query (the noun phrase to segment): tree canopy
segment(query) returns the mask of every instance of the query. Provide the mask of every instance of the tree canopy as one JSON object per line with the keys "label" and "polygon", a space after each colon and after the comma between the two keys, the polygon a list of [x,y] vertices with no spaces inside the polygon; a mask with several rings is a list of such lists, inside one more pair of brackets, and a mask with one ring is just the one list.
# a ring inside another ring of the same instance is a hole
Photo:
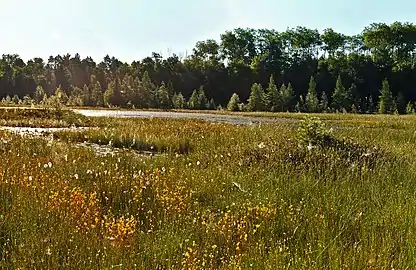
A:
{"label": "tree canopy", "polygon": [[[349,36],[328,28],[321,32],[303,27],[298,27],[279,32],[272,29],[257,29],[239,28],[227,31],[217,38],[197,42],[191,54],[183,57],[173,54],[166,58],[158,53],[127,64],[107,55],[98,64],[90,57],[81,58],[80,54],[51,56],[46,60],[34,58],[25,62],[17,54],[3,54],[0,60],[0,98],[10,102],[31,98],[35,103],[41,103],[58,92],[61,100],[69,105],[110,106],[149,108],[190,107],[194,109],[214,108],[216,104],[226,108],[234,92],[242,101],[248,101],[254,83],[256,90],[265,89],[265,102],[259,110],[290,111],[302,108],[311,111],[327,110],[329,106],[331,110],[344,109],[363,113],[382,112],[390,113],[390,95],[379,95],[383,80],[388,83],[392,101],[400,112],[407,112],[406,107],[413,108],[416,94],[416,24],[396,22],[389,25],[384,23],[374,23],[364,28],[361,34]],[[309,85],[312,76],[314,85]],[[380,105],[380,96],[384,103]]]}

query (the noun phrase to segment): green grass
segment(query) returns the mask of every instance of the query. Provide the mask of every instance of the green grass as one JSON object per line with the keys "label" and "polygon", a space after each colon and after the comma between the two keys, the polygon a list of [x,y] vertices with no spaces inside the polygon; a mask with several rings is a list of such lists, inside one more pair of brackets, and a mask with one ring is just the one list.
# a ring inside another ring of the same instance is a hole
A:
{"label": "green grass", "polygon": [[0,126],[9,126],[32,127],[49,127],[90,126],[95,125],[93,119],[89,119],[82,115],[75,113],[71,110],[65,109],[59,110],[43,108],[18,108],[14,107],[12,108],[2,107],[0,110]]}
{"label": "green grass", "polygon": [[[332,143],[309,150],[298,141],[298,121],[285,121],[254,126],[237,126],[193,120],[167,119],[94,119],[94,123],[102,128],[76,133],[60,132],[53,141],[38,138],[29,139],[0,131],[0,216],[0,268],[101,269],[249,269],[412,269],[416,267],[416,184],[416,116],[340,115],[318,115],[328,127],[333,127]],[[90,149],[76,148],[73,143],[83,141],[106,144],[139,150],[152,150],[167,153],[150,158],[122,153],[105,157],[97,156]],[[185,144],[187,151],[180,151]]]}

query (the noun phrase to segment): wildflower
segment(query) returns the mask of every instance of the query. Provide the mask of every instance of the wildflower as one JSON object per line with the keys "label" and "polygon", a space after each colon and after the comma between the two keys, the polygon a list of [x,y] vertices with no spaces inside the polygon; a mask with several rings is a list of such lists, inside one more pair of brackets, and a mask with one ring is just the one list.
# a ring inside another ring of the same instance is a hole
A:
{"label": "wildflower", "polygon": [[78,174],[75,174],[74,177],[77,181],[79,178]]}
{"label": "wildflower", "polygon": [[265,146],[264,142],[261,142],[258,146],[259,149],[261,149],[265,148]]}
{"label": "wildflower", "polygon": [[30,181],[34,180],[33,179],[32,175],[31,177],[30,175],[28,179],[30,180],[28,181]]}
{"label": "wildflower", "polygon": [[310,142],[309,145],[307,147],[308,151],[310,151],[314,148],[315,148]]}
{"label": "wildflower", "polygon": [[200,161],[197,161],[196,165],[199,166],[200,165]]}
{"label": "wildflower", "polygon": [[50,162],[48,162],[48,167],[51,168],[52,167],[52,163]]}

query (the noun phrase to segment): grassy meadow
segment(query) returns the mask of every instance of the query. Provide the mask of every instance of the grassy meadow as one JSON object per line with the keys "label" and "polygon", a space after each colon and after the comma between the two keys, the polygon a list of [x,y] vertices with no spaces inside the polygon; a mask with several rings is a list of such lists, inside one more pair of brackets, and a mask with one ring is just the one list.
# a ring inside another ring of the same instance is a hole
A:
{"label": "grassy meadow", "polygon": [[[245,126],[180,119],[90,119],[66,112],[58,118],[50,111],[27,115],[15,110],[0,111],[1,125],[26,126],[90,126],[94,128],[77,132],[62,131],[54,134],[53,139],[21,136],[0,130],[0,265],[2,269],[410,269],[416,269],[416,116],[351,115],[347,114],[313,115],[323,120],[303,120],[304,114],[274,114],[294,120]],[[90,148],[75,146],[84,142],[132,150],[103,156],[98,155]],[[142,155],[141,151],[153,152],[152,156]]]}

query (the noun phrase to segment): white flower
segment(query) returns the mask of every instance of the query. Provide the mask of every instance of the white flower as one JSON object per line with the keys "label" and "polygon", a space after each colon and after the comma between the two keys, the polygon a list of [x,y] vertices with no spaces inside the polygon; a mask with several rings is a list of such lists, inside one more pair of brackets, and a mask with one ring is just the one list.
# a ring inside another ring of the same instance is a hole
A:
{"label": "white flower", "polygon": [[261,149],[265,148],[265,146],[264,142],[261,142],[258,146],[259,149]]}
{"label": "white flower", "polygon": [[196,165],[199,166],[200,165],[200,161],[197,161]]}
{"label": "white flower", "polygon": [[48,162],[48,167],[51,168],[52,167],[52,163],[50,162]]}
{"label": "white flower", "polygon": [[76,174],[75,173],[74,178],[78,180],[79,178],[78,174]]}
{"label": "white flower", "polygon": [[310,142],[309,145],[307,147],[308,151],[310,151],[314,148],[315,148]]}

